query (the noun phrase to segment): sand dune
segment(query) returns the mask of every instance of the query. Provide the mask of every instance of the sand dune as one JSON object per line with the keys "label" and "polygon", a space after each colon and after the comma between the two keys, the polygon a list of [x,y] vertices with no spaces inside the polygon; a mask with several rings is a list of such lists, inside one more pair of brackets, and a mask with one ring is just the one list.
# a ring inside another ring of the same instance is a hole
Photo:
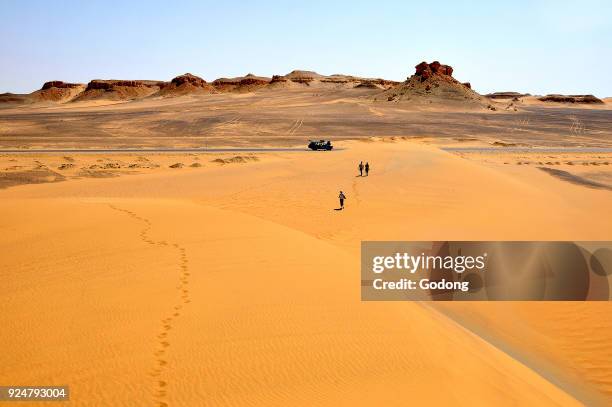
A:
{"label": "sand dune", "polygon": [[[467,304],[361,303],[359,293],[359,253],[361,240],[596,240],[609,238],[612,177],[612,154],[583,148],[610,147],[609,105],[576,108],[523,95],[509,99],[486,99],[452,77],[452,67],[434,63],[417,66],[417,73],[401,85],[382,80],[299,71],[269,79],[250,76],[208,82],[188,73],[170,81],[92,81],[82,94],[77,87],[54,82],[44,89],[45,104],[7,105],[0,112],[0,147],[17,149],[66,148],[303,146],[308,138],[333,138],[334,152],[119,153],[0,154],[0,208],[2,212],[0,246],[9,256],[0,257],[6,301],[0,322],[11,335],[0,335],[0,347],[11,350],[0,355],[0,383],[71,385],[73,405],[207,405],[326,406],[349,405],[405,405],[406,400],[437,405],[608,405],[612,395],[612,358],[607,346],[612,325],[607,304]],[[370,177],[356,177],[356,163],[369,160],[372,169]],[[337,211],[339,189],[348,196],[346,209]],[[31,100],[10,95],[3,99]]]}
{"label": "sand dune", "polygon": [[[569,389],[587,405],[607,405],[612,398],[612,377],[608,363],[612,355],[608,346],[611,339],[612,325],[608,303],[586,303],[566,302],[544,303],[518,303],[470,304],[435,304],[437,308],[509,354],[526,364],[561,387]],[[559,365],[559,360],[565,361]]]}
{"label": "sand dune", "polygon": [[[41,278],[39,269],[25,274],[20,287],[9,286],[11,310],[23,320],[33,309],[25,305],[35,303],[39,319],[53,323],[56,332],[48,333],[49,325],[14,327],[15,318],[3,324],[24,334],[3,340],[3,346],[22,349],[2,363],[11,369],[2,379],[70,383],[75,394],[71,404],[135,405],[147,400],[174,405],[258,404],[263,405],[329,405],[362,403],[372,397],[385,404],[402,405],[407,390],[415,400],[448,403],[504,382],[503,389],[475,398],[499,403],[576,404],[573,400],[528,369],[452,323],[416,305],[400,306],[378,305],[374,307],[359,304],[357,287],[346,289],[353,257],[339,253],[333,246],[288,229],[246,216],[180,202],[111,199],[109,204],[95,200],[74,205],[62,201],[63,210],[82,211],[107,225],[88,229],[94,236],[88,240],[105,259],[104,264],[83,257],[82,233],[74,234],[50,225],[50,231],[63,235],[56,249],[81,266],[77,271],[50,258],[51,252],[35,246],[54,267],[34,293],[24,285]],[[227,243],[238,238],[250,247],[243,252]],[[125,235],[111,242],[104,236],[119,228]],[[453,363],[448,370],[438,368],[452,354]],[[25,368],[25,361],[42,366],[35,371]],[[45,292],[45,303],[35,300],[40,289]],[[27,210],[34,223],[43,218]],[[310,250],[319,254],[304,262]],[[43,354],[36,351],[42,344],[48,351]],[[49,201],[50,213],[60,215]],[[379,391],[363,393],[364,387]],[[80,217],[81,224],[92,225]]]}
{"label": "sand dune", "polygon": [[[604,239],[612,224],[607,212],[612,202],[609,191],[590,189],[552,177],[532,166],[513,166],[462,157],[419,142],[347,142],[332,153],[260,153],[257,161],[217,166],[212,160],[235,156],[207,154],[167,157],[149,154],[139,161],[160,166],[138,169],[140,175],[108,178],[71,178],[65,182],[18,186],[0,190],[1,227],[12,232],[0,235],[0,247],[13,254],[0,258],[6,296],[0,323],[13,334],[0,336],[0,347],[14,350],[0,355],[0,382],[70,384],[74,396],[69,405],[369,405],[405,405],[407,398],[417,403],[478,405],[606,405],[612,373],[607,347],[609,332],[606,304],[515,304],[448,305],[447,310],[416,303],[361,303],[359,297],[359,242],[364,239],[407,240],[450,239]],[[96,156],[70,155],[71,159],[38,157],[49,165],[74,164],[73,171]],[[363,159],[373,164],[370,177],[356,177],[355,163]],[[338,189],[349,195],[345,212],[334,211]],[[191,163],[197,157],[203,168],[170,169],[165,163]],[[130,164],[136,157],[115,159]]]}

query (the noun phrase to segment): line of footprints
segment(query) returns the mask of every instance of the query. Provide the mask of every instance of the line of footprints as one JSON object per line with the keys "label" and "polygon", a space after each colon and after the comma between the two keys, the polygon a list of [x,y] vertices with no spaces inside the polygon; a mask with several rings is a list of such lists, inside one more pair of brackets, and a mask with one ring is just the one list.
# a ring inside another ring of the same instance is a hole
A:
{"label": "line of footprints", "polygon": [[185,249],[176,243],[170,243],[163,240],[157,241],[152,239],[149,234],[152,225],[148,219],[142,217],[131,211],[117,207],[113,205],[108,205],[115,210],[127,214],[132,218],[145,224],[145,227],[141,230],[140,235],[141,240],[149,245],[160,246],[166,246],[174,248],[179,253],[179,261],[178,265],[180,269],[179,283],[176,287],[180,294],[180,301],[174,304],[172,310],[167,317],[161,320],[161,328],[156,337],[158,343],[157,348],[154,353],[154,358],[155,362],[150,374],[156,381],[156,385],[154,391],[154,397],[158,407],[166,407],[169,405],[165,401],[167,393],[167,381],[162,380],[168,362],[165,358],[166,352],[170,345],[169,338],[169,331],[172,329],[174,320],[179,317],[183,306],[191,302],[188,287],[190,275],[188,265],[188,261]]}

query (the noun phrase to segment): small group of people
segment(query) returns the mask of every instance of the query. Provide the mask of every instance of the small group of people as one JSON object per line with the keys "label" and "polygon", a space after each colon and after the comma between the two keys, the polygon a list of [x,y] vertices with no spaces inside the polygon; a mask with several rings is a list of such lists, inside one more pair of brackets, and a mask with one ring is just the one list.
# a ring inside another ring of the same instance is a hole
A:
{"label": "small group of people", "polygon": [[369,162],[366,162],[364,166],[363,161],[361,161],[358,166],[359,171],[360,175],[358,176],[363,176],[363,172],[365,169],[365,173],[367,177],[370,169],[370,167]]}
{"label": "small group of people", "polygon": [[[359,176],[364,177],[363,173],[365,169],[365,176],[367,177],[369,174],[370,167],[369,162],[363,163],[363,161],[361,161],[358,166],[359,174]],[[340,206],[339,210],[345,209],[344,208],[344,201],[347,199],[345,194],[341,190],[338,197],[339,198]]]}

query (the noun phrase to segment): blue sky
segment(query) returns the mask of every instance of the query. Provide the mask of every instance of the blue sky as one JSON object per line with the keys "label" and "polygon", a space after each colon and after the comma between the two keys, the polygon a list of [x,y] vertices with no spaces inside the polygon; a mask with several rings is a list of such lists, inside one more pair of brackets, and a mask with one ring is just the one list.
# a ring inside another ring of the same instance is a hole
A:
{"label": "blue sky", "polygon": [[365,1],[329,2],[308,0],[287,2],[185,1],[20,1],[0,0],[0,92],[31,92],[50,79],[84,83],[95,78],[168,80],[188,71],[211,81],[220,76],[239,76],[250,72],[261,75],[283,74],[295,69],[315,70],[323,74],[343,73],[401,80],[412,74],[416,63],[435,60],[454,66],[456,79],[470,82],[480,93],[508,90],[536,93],[591,93],[601,97],[612,96],[612,1],[583,0],[579,1]]}

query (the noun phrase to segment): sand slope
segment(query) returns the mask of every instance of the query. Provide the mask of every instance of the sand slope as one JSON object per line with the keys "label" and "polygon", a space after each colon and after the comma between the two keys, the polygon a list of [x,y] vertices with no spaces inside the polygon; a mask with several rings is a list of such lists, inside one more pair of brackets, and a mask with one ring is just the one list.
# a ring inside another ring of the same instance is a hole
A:
{"label": "sand slope", "polygon": [[[106,231],[88,227],[86,240],[82,231],[64,231],[55,252],[64,256],[63,263],[49,253],[45,263],[53,267],[45,273],[36,260],[19,279],[19,287],[9,286],[11,317],[1,322],[17,335],[3,339],[3,349],[20,349],[1,361],[11,372],[2,376],[4,382],[70,383],[74,394],[72,405],[109,404],[127,406],[153,400],[171,405],[351,405],[367,402],[402,406],[408,394],[412,400],[449,403],[468,398],[497,403],[574,404],[572,399],[515,361],[453,323],[415,304],[359,304],[358,285],[349,283],[357,267],[353,258],[309,236],[250,217],[178,202],[109,199],[112,207],[101,201],[76,204],[60,203],[64,210],[81,211],[110,227],[122,229],[122,237],[100,238]],[[34,311],[42,323],[20,324]],[[44,272],[44,283],[34,290],[24,285],[41,280]],[[185,291],[176,289],[185,271]],[[44,218],[28,212],[33,222],[44,222]],[[50,241],[35,239],[32,249],[42,251],[35,244]],[[95,249],[101,258],[89,259]],[[47,202],[51,213],[54,203]]]}
{"label": "sand slope", "polygon": [[[591,190],[561,181],[535,169],[483,165],[428,146],[409,143],[353,142],[332,153],[260,153],[260,161],[219,165],[203,160],[204,168],[165,169],[137,176],[102,179],[80,179],[51,184],[18,186],[0,191],[1,228],[0,247],[12,255],[0,257],[7,312],[0,314],[0,322],[11,335],[0,335],[1,363],[0,383],[70,384],[74,395],[70,405],[262,405],[271,406],[406,405],[407,401],[440,405],[579,405],[579,400],[603,405],[612,368],[605,346],[589,347],[590,342],[604,343],[608,334],[595,328],[606,323],[600,309],[585,303],[567,318],[548,318],[546,312],[533,316],[543,306],[526,304],[520,318],[538,333],[521,337],[522,344],[510,339],[497,343],[468,324],[469,330],[429,305],[413,303],[361,303],[359,297],[359,241],[367,239],[604,239],[612,224],[604,215],[612,202],[609,191]],[[544,356],[557,370],[544,372],[530,363],[543,347],[550,350]],[[360,158],[373,164],[369,178],[354,177]],[[339,188],[349,195],[345,212],[334,211]],[[502,303],[480,311],[499,310],[499,321],[506,321]],[[519,344],[533,358],[514,359]],[[503,329],[479,324],[489,335]],[[583,330],[569,330],[579,319]],[[557,380],[561,375],[573,377],[570,382]]]}

